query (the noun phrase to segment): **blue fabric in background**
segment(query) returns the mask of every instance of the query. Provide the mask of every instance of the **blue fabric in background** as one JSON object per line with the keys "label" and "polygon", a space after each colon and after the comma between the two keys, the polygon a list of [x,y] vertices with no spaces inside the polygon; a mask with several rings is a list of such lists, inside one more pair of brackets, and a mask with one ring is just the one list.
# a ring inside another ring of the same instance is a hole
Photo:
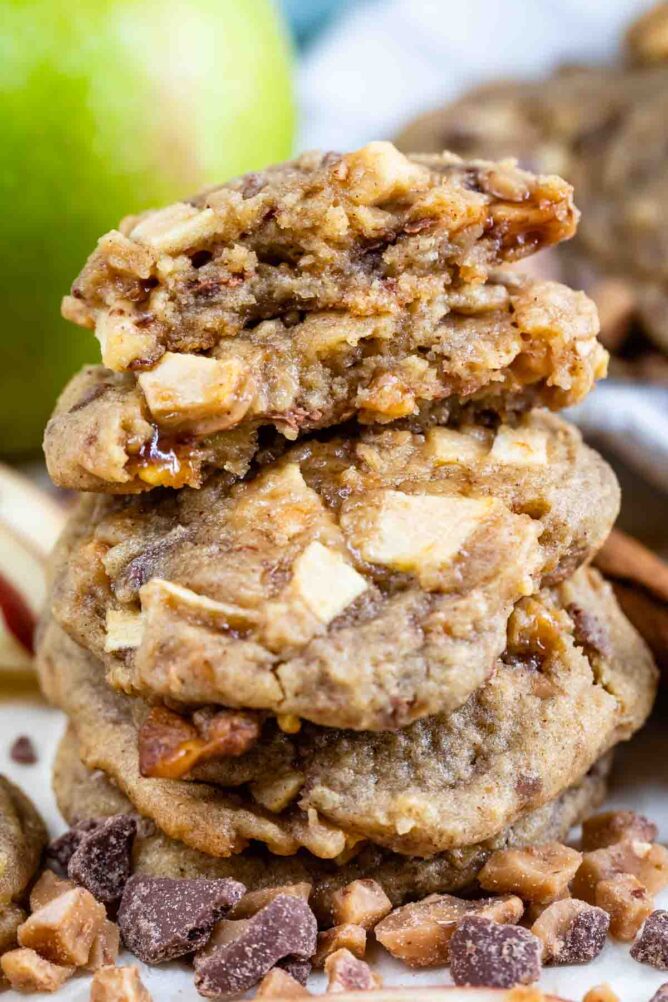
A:
{"label": "blue fabric in background", "polygon": [[308,43],[333,17],[354,4],[362,2],[364,0],[280,0],[280,4],[283,9],[298,44],[302,46]]}

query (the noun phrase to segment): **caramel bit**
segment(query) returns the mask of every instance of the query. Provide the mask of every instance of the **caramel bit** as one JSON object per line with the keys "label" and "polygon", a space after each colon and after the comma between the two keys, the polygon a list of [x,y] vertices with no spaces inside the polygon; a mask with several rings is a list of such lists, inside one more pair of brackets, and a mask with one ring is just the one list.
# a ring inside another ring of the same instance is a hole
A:
{"label": "caramel bit", "polygon": [[433,894],[422,900],[396,909],[376,926],[374,931],[377,939],[391,955],[412,967],[419,968],[447,964],[449,959],[449,944],[458,922],[468,915],[479,915],[500,923],[515,923],[523,916],[523,905],[519,897],[509,896],[469,901],[449,895]]}
{"label": "caramel bit", "polygon": [[48,903],[67,891],[72,890],[75,886],[74,882],[68,879],[59,878],[52,870],[44,870],[32,888],[29,901],[31,911],[35,912]]}
{"label": "caramel bit", "polygon": [[582,827],[582,849],[587,852],[611,846],[626,839],[645,842],[653,842],[656,838],[658,833],[656,825],[645,817],[628,810],[604,812],[593,816],[584,821]]}
{"label": "caramel bit", "polygon": [[366,991],[381,987],[382,979],[374,973],[366,962],[356,957],[348,949],[339,949],[326,958],[324,966],[328,980],[327,993],[332,993],[356,991]]}
{"label": "caramel bit", "polygon": [[607,983],[591,988],[584,996],[582,1002],[620,1002],[619,998]]}
{"label": "caramel bit", "polygon": [[337,925],[351,924],[360,926],[366,930],[370,930],[393,909],[391,901],[380,885],[374,879],[358,879],[338,890],[332,895],[331,904],[331,913],[333,921]]}
{"label": "caramel bit", "polygon": [[273,968],[264,976],[257,989],[255,997],[265,997],[287,999],[299,997],[310,996],[311,994],[302,984],[281,968]]}
{"label": "caramel bit", "polygon": [[588,963],[596,957],[604,947],[610,922],[609,915],[602,909],[574,899],[564,899],[551,903],[531,927],[531,932],[542,941],[542,960],[544,964],[577,964]]}
{"label": "caramel bit", "polygon": [[610,934],[618,940],[629,942],[635,938],[642,924],[653,909],[653,900],[642,883],[634,876],[630,874],[618,873],[605,880],[598,881],[595,888],[595,904],[610,915]]}
{"label": "caramel bit", "polygon": [[582,860],[582,854],[560,843],[549,843],[522,849],[505,849],[493,853],[478,875],[479,883],[484,889],[498,893],[516,894],[524,900],[532,902],[547,902],[554,901],[565,893]]}
{"label": "caramel bit", "polygon": [[127,966],[123,967],[103,967],[95,973],[91,985],[90,1002],[152,1002],[152,997],[142,982],[138,970],[135,966]]}
{"label": "caramel bit", "polygon": [[340,949],[346,949],[359,959],[363,958],[366,952],[367,938],[366,930],[359,925],[349,924],[342,924],[334,927],[318,934],[317,949],[312,961],[314,967],[322,967],[329,956]]}
{"label": "caramel bit", "polygon": [[153,707],[140,727],[138,740],[139,750],[140,772],[144,777],[177,779],[182,778],[201,762],[220,757],[238,757],[246,753],[258,740],[260,733],[260,723],[255,716],[240,711],[224,710],[207,715],[202,711],[193,718],[199,727],[164,706]]}
{"label": "caramel bit", "polygon": [[84,966],[87,971],[95,972],[102,968],[114,965],[118,956],[120,948],[120,931],[116,924],[106,918],[101,929],[93,941],[87,962]]}
{"label": "caramel bit", "polygon": [[33,913],[18,930],[18,938],[20,945],[34,950],[52,963],[65,966],[82,966],[87,963],[94,940],[100,932],[106,918],[104,906],[97,902],[89,892],[82,888],[75,888],[61,894]]}
{"label": "caramel bit", "polygon": [[313,887],[308,881],[295,884],[279,886],[260,889],[246,893],[233,907],[228,914],[229,920],[237,920],[250,918],[272,901],[279,895],[285,895],[300,898],[307,904]]}
{"label": "caramel bit", "polygon": [[11,988],[23,992],[52,992],[59,988],[74,972],[74,968],[57,965],[45,959],[32,949],[26,948],[20,948],[4,953],[0,958],[0,967]]}
{"label": "caramel bit", "polygon": [[668,885],[668,851],[664,846],[641,841],[624,840],[608,847],[585,853],[580,866],[573,880],[571,889],[574,896],[591,903],[595,903],[596,886],[600,881],[608,880],[616,874],[632,874],[653,895]]}

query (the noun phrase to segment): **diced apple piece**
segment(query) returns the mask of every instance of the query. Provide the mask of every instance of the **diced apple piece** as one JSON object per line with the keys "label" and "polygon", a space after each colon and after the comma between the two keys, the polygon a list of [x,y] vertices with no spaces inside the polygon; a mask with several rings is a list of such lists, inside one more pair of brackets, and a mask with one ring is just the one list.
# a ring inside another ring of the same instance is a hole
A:
{"label": "diced apple piece", "polygon": [[106,615],[106,628],[105,649],[107,653],[128,649],[134,649],[140,645],[144,627],[143,617],[140,611],[116,609],[109,609]]}
{"label": "diced apple piece", "polygon": [[484,444],[474,437],[448,428],[432,428],[427,433],[426,437],[430,454],[436,467],[450,464],[467,465],[474,464],[485,456],[488,450]]}
{"label": "diced apple piece", "polygon": [[474,531],[498,508],[499,502],[492,498],[476,499],[427,495],[408,495],[398,491],[383,491],[380,504],[365,511],[368,518],[364,534],[360,534],[359,548],[365,560],[390,567],[399,571],[414,573],[448,565]]}
{"label": "diced apple piece", "polygon": [[320,621],[327,624],[337,617],[351,602],[367,589],[367,582],[344,558],[341,554],[315,541],[306,547],[294,563],[293,568],[292,589]]}
{"label": "diced apple piece", "polygon": [[210,432],[229,427],[238,421],[246,411],[250,402],[247,366],[236,358],[218,359],[202,356],[167,352],[154,367],[138,376],[138,382],[145,396],[148,407],[156,421],[163,427],[174,429],[192,428],[206,421],[206,430]]}
{"label": "diced apple piece", "polygon": [[510,465],[533,466],[544,466],[548,463],[547,450],[547,433],[542,429],[526,427],[514,428],[502,426],[497,433],[488,459],[492,462]]}

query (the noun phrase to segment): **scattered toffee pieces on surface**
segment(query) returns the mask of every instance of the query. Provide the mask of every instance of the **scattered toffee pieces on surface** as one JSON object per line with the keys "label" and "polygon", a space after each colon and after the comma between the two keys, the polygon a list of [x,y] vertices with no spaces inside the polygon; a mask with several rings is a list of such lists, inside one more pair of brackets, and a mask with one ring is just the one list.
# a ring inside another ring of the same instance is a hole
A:
{"label": "scattered toffee pieces on surface", "polygon": [[668,970],[668,911],[659,909],[654,911],[646,920],[639,936],[630,951],[632,957],[638,962],[647,964],[661,970]]}
{"label": "scattered toffee pieces on surface", "polygon": [[541,944],[539,939],[527,930],[517,926],[501,925],[480,916],[467,916],[460,922],[450,941],[450,957],[451,973],[454,983],[459,986],[510,988],[531,983],[539,979],[541,968]]}
{"label": "scattered toffee pieces on surface", "polygon": [[30,765],[34,764],[39,760],[32,740],[27,735],[21,735],[15,740],[11,746],[9,754],[11,759],[17,764]]}
{"label": "scattered toffee pieces on surface", "polygon": [[91,832],[105,821],[105,818],[83,820],[78,822],[62,835],[51,841],[46,850],[46,858],[56,863],[63,871],[67,871],[69,862],[73,854],[80,844],[86,833]]}
{"label": "scattered toffee pieces on surface", "polygon": [[306,902],[294,896],[279,895],[250,919],[235,939],[195,956],[195,985],[200,994],[210,997],[241,994],[259,982],[270,969],[286,958],[308,959],[315,953],[317,941],[317,925],[315,916]]}
{"label": "scattered toffee pieces on surface", "polygon": [[245,886],[236,880],[197,878],[193,879],[157,877],[134,875],[126,883],[118,913],[118,921],[123,942],[141,960],[149,964],[157,964],[198,950],[207,942],[215,925],[245,893]]}
{"label": "scattered toffee pieces on surface", "polygon": [[84,832],[68,863],[67,870],[69,878],[85,888],[100,902],[107,904],[117,901],[121,896],[131,871],[131,854],[132,846],[137,830],[137,820],[131,815],[119,814],[109,818],[88,832]]}

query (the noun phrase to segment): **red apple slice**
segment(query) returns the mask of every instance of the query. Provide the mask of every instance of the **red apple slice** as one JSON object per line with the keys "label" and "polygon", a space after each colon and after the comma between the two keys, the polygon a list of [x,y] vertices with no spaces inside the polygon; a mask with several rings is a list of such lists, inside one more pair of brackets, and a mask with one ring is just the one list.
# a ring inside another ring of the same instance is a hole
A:
{"label": "red apple slice", "polygon": [[21,671],[30,669],[33,650],[33,634],[46,594],[45,561],[26,544],[25,540],[11,531],[4,522],[0,522],[0,670]]}

